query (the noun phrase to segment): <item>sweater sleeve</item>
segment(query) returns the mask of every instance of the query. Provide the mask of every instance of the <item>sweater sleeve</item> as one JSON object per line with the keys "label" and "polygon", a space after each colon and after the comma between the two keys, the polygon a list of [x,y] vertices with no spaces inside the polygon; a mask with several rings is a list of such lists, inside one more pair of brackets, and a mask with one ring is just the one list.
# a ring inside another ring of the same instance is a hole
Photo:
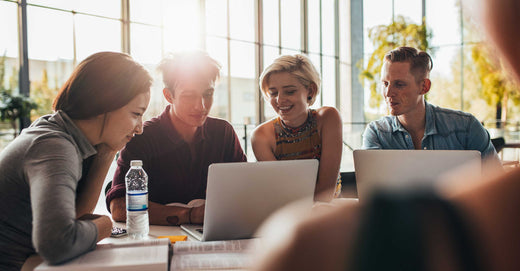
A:
{"label": "sweater sleeve", "polygon": [[74,145],[65,138],[48,138],[39,141],[35,141],[25,154],[24,171],[30,187],[31,206],[33,218],[32,240],[36,251],[47,261],[52,264],[58,263],[68,260],[95,248],[98,234],[97,228],[93,222],[77,220],[75,211],[76,189],[81,176],[82,159]]}

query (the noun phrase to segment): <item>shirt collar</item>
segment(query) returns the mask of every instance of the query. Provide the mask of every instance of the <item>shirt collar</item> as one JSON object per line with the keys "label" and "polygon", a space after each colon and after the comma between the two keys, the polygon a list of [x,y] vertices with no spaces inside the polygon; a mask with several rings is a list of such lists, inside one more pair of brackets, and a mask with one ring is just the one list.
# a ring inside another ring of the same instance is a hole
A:
{"label": "shirt collar", "polygon": [[[176,129],[173,124],[171,119],[170,112],[171,105],[168,105],[158,118],[160,125],[164,130],[165,135],[172,141],[174,145],[185,143],[182,137]],[[202,141],[207,138],[207,131],[206,127],[207,123],[207,119],[204,124],[196,130],[193,143],[197,143]]]}
{"label": "shirt collar", "polygon": [[[437,134],[433,109],[433,105],[432,105],[425,101],[425,135],[428,135]],[[392,132],[401,131],[401,132],[405,132],[406,130],[402,124],[400,122],[397,117],[398,116],[391,116],[392,118]]]}
{"label": "shirt collar", "polygon": [[89,142],[87,138],[81,130],[77,127],[73,121],[64,111],[58,110],[57,112],[49,117],[48,121],[56,123],[64,128],[67,132],[73,139],[77,145],[81,156],[85,159],[93,155],[97,154],[95,147]]}
{"label": "shirt collar", "polygon": [[438,133],[436,127],[435,123],[434,110],[433,105],[432,105],[425,101],[425,136],[427,135],[431,135],[436,134]]}

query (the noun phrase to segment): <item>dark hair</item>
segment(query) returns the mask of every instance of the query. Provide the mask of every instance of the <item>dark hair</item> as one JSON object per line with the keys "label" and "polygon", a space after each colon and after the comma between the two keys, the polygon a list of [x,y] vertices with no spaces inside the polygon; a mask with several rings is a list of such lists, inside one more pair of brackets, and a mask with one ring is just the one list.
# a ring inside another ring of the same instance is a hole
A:
{"label": "dark hair", "polygon": [[414,75],[417,82],[421,80],[429,77],[429,74],[433,67],[433,62],[430,55],[424,51],[420,51],[415,48],[411,47],[399,47],[395,49],[390,51],[385,55],[384,60],[391,62],[410,62],[410,73]]}
{"label": "dark hair", "polygon": [[139,94],[150,91],[151,84],[153,79],[143,66],[136,62],[128,54],[113,52],[99,52],[88,57],[77,66],[70,77],[62,87],[54,101],[53,108],[55,111],[62,110],[72,119],[88,119],[123,107]]}
{"label": "dark hair", "polygon": [[182,80],[191,79],[207,80],[209,83],[214,84],[219,79],[221,66],[217,61],[209,56],[206,52],[200,51],[186,51],[188,52],[172,53],[168,54],[161,62],[157,68],[162,74],[165,87],[173,94],[175,89]]}

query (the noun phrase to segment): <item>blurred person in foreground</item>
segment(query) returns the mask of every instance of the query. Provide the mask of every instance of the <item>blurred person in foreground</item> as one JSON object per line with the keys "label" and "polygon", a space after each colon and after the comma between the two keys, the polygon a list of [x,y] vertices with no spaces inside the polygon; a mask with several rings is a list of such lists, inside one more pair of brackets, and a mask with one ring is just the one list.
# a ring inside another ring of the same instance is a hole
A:
{"label": "blurred person in foreground", "polygon": [[[271,239],[267,233],[266,243],[255,265],[255,270],[462,270],[520,270],[520,217],[518,213],[520,206],[520,168],[505,173],[499,170],[486,174],[479,180],[466,180],[463,175],[457,182],[444,182],[434,191],[394,194],[380,193],[366,203],[347,202],[331,208],[322,208],[308,217],[295,222],[295,226],[285,232],[285,237]],[[515,27],[520,23],[520,2],[513,0],[485,0],[483,7],[485,27],[492,40],[510,66],[517,80],[520,79],[520,40]],[[263,227],[269,233],[275,232],[277,222],[287,214],[274,218]]]}
{"label": "blurred person in foreground", "polygon": [[108,170],[116,154],[133,136],[142,132],[142,116],[149,104],[152,79],[146,70],[126,54],[111,52],[101,52],[89,56],[78,65],[60,91],[53,104],[54,113],[40,117],[27,128],[0,153],[0,270],[18,270],[31,254],[38,253],[43,259],[52,264],[61,263],[96,248],[97,242],[111,235],[112,221],[108,216],[92,214],[97,202]]}
{"label": "blurred person in foreground", "polygon": [[[163,94],[168,104],[162,114],[144,123],[144,132],[127,144],[120,154],[111,189],[107,192],[106,203],[115,221],[126,221],[125,182],[125,175],[130,167],[130,160],[142,160],[144,170],[148,173],[149,211],[150,224],[160,225],[203,224],[207,181],[208,168],[211,163],[242,162],[247,161],[237,136],[231,124],[224,120],[208,116],[212,106],[216,82],[220,74],[220,65],[206,53],[199,51],[173,54],[163,59],[158,69],[162,72],[164,85]],[[197,205],[184,205],[194,203],[196,199]]]}

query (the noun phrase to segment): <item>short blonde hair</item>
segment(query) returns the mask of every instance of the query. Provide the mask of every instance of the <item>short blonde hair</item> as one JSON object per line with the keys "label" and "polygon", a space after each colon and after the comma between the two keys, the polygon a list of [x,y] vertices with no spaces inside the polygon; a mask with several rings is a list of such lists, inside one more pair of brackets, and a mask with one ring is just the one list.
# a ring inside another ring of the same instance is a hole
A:
{"label": "short blonde hair", "polygon": [[200,51],[188,51],[190,52],[172,53],[168,54],[160,63],[157,69],[162,72],[163,82],[166,88],[174,95],[174,90],[183,80],[190,79],[195,79],[206,80],[213,85],[220,77],[220,73],[221,65],[214,59],[209,56],[206,52]]}
{"label": "short blonde hair", "polygon": [[312,93],[308,102],[309,105],[313,105],[319,92],[321,82],[320,75],[307,56],[300,54],[295,55],[284,55],[279,57],[270,65],[264,70],[259,79],[259,85],[265,97],[268,97],[268,83],[270,75],[276,73],[287,72],[296,77],[302,85],[308,88],[313,84],[316,86],[316,91]]}

